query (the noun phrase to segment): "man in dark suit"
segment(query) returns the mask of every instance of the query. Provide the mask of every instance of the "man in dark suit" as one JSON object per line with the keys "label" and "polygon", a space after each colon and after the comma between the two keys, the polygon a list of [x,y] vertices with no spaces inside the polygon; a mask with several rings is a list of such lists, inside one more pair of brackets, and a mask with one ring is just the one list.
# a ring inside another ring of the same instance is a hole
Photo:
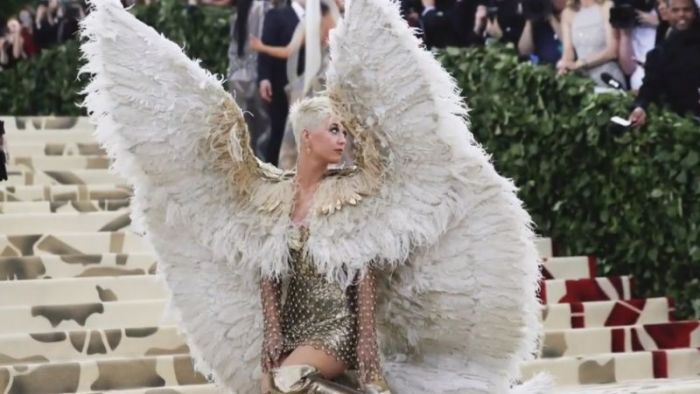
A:
{"label": "man in dark suit", "polygon": [[640,126],[645,124],[647,120],[646,109],[651,102],[668,106],[671,110],[680,114],[688,114],[700,119],[700,61],[700,17],[698,9],[693,0],[667,0],[670,16],[671,31],[667,39],[647,54],[645,66],[645,75],[643,83],[633,104],[634,108],[629,117],[633,126]]}
{"label": "man in dark suit", "polygon": [[[288,82],[286,68],[286,60],[274,58],[261,52],[258,57],[258,79],[260,94],[263,100],[268,103],[268,110],[270,118],[271,133],[265,153],[265,160],[277,166],[280,147],[284,133],[289,104],[284,88]],[[304,14],[304,0],[293,0],[291,4],[280,8],[271,9],[267,14],[264,21],[263,32],[261,39],[264,44],[275,46],[285,46],[289,44],[296,28]],[[303,56],[300,56],[300,64],[298,70],[303,70]]]}

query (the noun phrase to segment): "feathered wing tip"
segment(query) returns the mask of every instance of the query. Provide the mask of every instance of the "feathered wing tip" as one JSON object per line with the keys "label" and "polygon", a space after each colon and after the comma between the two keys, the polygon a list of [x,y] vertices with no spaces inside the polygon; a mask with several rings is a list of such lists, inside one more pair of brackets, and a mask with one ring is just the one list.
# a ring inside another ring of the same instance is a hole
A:
{"label": "feathered wing tip", "polygon": [[[380,250],[389,268],[397,268],[401,279],[383,296],[387,303],[380,312],[385,337],[400,336],[411,346],[426,344],[417,358],[429,356],[445,361],[443,371],[435,372],[434,367],[409,355],[405,361],[391,365],[388,377],[409,393],[429,376],[451,376],[443,392],[466,392],[505,393],[518,377],[520,363],[533,358],[537,351],[541,328],[539,304],[536,297],[540,276],[532,220],[523,207],[512,182],[496,173],[490,157],[469,131],[468,110],[455,80],[430,53],[425,50],[401,17],[396,2],[381,0],[349,0],[346,5],[345,19],[331,34],[331,64],[327,73],[328,93],[342,118],[355,119],[361,131],[374,137],[359,140],[376,142],[381,158],[381,192],[367,198],[351,213],[341,213],[335,225],[337,253],[316,258],[333,267],[364,251]],[[362,232],[343,224],[357,217],[364,216]],[[525,392],[534,386],[547,387],[545,380],[524,388]],[[364,260],[351,268],[362,269]],[[398,356],[402,349],[395,348],[392,356]]]}
{"label": "feathered wing tip", "polygon": [[[231,166],[251,164],[246,155],[245,136],[240,134],[242,122],[239,112],[229,110],[235,104],[216,78],[186,57],[181,48],[125,11],[118,0],[90,0],[92,11],[81,23],[82,55],[87,62],[80,72],[93,76],[83,93],[87,95],[83,103],[96,126],[95,136],[114,161],[112,167],[134,187],[131,219],[155,250],[158,261],[158,279],[168,291],[169,301],[167,311],[184,334],[196,368],[223,389],[247,394],[254,392],[258,384],[255,378],[259,357],[261,313],[255,287],[261,261],[271,261],[281,266],[287,252],[274,215],[260,213],[244,201],[235,198],[235,185],[227,183],[227,173],[223,160],[228,158]],[[268,169],[264,174],[269,180],[275,177],[274,171]],[[247,179],[259,183],[257,171]]]}
{"label": "feathered wing tip", "polygon": [[510,394],[546,394],[550,393],[554,385],[554,381],[551,375],[544,373],[539,373],[527,381],[520,384],[516,385],[511,389]]}

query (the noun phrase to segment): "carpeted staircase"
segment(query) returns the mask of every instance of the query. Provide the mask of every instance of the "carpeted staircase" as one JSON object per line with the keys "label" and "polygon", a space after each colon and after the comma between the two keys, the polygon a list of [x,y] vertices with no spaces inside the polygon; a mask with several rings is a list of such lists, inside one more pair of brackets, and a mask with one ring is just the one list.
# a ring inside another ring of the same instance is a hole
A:
{"label": "carpeted staircase", "polygon": [[[64,393],[116,391],[128,393],[215,393],[215,388],[193,369],[185,342],[171,321],[160,321],[167,294],[153,276],[157,264],[149,246],[129,231],[129,189],[123,180],[108,171],[108,161],[91,135],[92,128],[84,118],[4,118],[11,148],[10,181],[0,184],[0,393]],[[543,315],[546,331],[540,358],[522,367],[525,378],[546,370],[557,380],[557,393],[700,393],[700,322],[674,320],[673,301],[666,298],[635,299],[634,279],[628,276],[596,277],[596,260],[592,257],[552,257],[550,240],[542,239],[537,242],[544,261]]]}

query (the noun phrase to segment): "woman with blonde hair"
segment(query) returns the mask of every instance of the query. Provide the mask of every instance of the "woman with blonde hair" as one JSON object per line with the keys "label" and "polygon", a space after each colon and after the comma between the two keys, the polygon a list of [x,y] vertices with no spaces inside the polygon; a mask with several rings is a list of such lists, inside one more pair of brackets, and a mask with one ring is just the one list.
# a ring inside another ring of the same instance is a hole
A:
{"label": "woman with blonde hair", "polygon": [[579,71],[588,75],[600,86],[609,86],[602,80],[602,74],[606,73],[626,86],[625,77],[616,60],[618,55],[618,34],[609,22],[611,5],[611,0],[569,0],[566,8],[562,13],[561,25],[562,33],[563,52],[562,57],[557,64],[558,76],[574,71]]}

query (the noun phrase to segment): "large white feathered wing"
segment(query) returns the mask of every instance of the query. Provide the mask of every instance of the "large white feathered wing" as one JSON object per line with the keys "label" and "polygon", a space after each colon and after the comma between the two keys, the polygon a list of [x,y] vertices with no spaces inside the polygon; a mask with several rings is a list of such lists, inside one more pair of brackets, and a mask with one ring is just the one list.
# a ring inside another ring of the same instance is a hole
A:
{"label": "large white feathered wing", "polygon": [[118,0],[92,0],[92,13],[82,22],[83,52],[87,63],[82,71],[94,76],[86,89],[85,104],[97,125],[96,136],[114,160],[114,168],[134,186],[131,214],[135,225],[154,246],[159,261],[158,276],[171,291],[170,312],[177,316],[195,360],[195,367],[224,387],[243,393],[255,393],[258,382],[254,375],[258,369],[262,324],[258,293],[259,255],[263,250],[273,268],[286,263],[286,241],[275,238],[273,229],[278,216],[271,205],[264,216],[260,212],[267,202],[264,195],[273,195],[285,183],[278,180],[277,173],[257,162],[247,144],[247,132],[241,111],[221,86],[221,82],[186,57],[178,46],[139,21],[124,9]]}
{"label": "large white feathered wing", "polygon": [[[538,261],[530,218],[517,197],[513,183],[497,174],[489,159],[468,130],[466,110],[455,82],[430,53],[424,50],[399,13],[398,3],[386,0],[348,0],[344,20],[331,35],[331,63],[327,77],[328,92],[340,116],[358,142],[358,173],[339,180],[335,188],[356,190],[363,202],[340,210],[327,218],[327,227],[333,230],[334,255],[315,257],[319,261],[331,260],[330,270],[357,262],[357,271],[369,259],[385,260],[394,273],[385,283],[379,314],[386,369],[390,385],[398,393],[507,393],[517,379],[519,364],[535,354],[540,327],[537,294],[539,276]],[[541,381],[515,388],[520,392],[539,393],[548,386]],[[309,243],[323,244],[332,241],[319,235]]]}

